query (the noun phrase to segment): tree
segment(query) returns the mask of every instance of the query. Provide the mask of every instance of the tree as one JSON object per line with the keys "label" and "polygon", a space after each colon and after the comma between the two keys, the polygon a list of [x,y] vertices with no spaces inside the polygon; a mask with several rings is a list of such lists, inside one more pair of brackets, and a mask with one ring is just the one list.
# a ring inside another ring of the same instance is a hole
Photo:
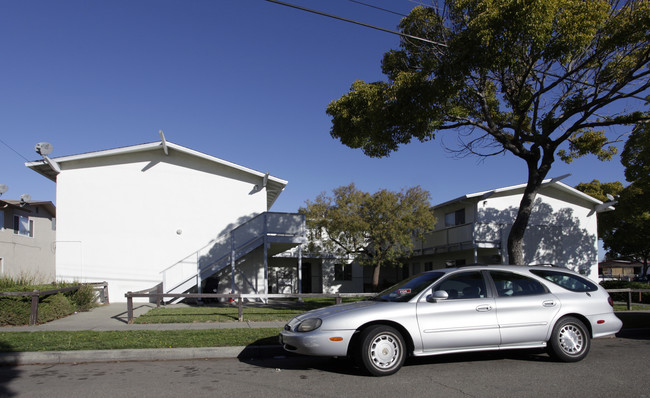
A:
{"label": "tree", "polygon": [[608,127],[634,124],[649,117],[638,110],[645,105],[642,96],[650,86],[648,62],[650,58],[650,2],[626,0],[446,0],[442,7],[416,7],[401,22],[399,27],[403,33],[428,40],[427,42],[403,38],[399,50],[391,50],[384,55],[381,68],[389,80],[371,83],[356,80],[347,94],[329,104],[327,112],[332,118],[331,136],[349,147],[362,149],[367,156],[384,157],[414,139],[424,142],[435,138],[435,132],[456,132],[460,142],[458,153],[488,157],[508,152],[525,161],[528,174],[526,187],[508,241],[509,262],[514,265],[523,263],[523,238],[537,193],[557,157],[566,162],[590,153],[606,161],[616,152]]}
{"label": "tree", "polygon": [[419,236],[433,228],[435,221],[430,205],[430,194],[418,186],[397,192],[381,190],[373,194],[360,191],[353,184],[333,189],[333,195],[320,194],[315,201],[306,201],[306,206],[298,211],[306,215],[311,250],[332,253],[342,256],[353,256],[360,264],[374,267],[372,284],[375,292],[379,285],[380,267],[389,264],[397,264],[399,260],[412,254],[414,236]]}
{"label": "tree", "polygon": [[607,193],[619,197],[615,212],[599,213],[598,224],[599,235],[602,239],[604,247],[610,257],[627,257],[644,263],[643,275],[647,274],[650,257],[650,127],[647,123],[638,125],[631,134],[626,143],[621,157],[621,161],[625,167],[626,179],[632,183],[624,189],[620,182],[612,183],[601,183],[596,180],[586,184],[579,184],[576,188],[603,201]]}

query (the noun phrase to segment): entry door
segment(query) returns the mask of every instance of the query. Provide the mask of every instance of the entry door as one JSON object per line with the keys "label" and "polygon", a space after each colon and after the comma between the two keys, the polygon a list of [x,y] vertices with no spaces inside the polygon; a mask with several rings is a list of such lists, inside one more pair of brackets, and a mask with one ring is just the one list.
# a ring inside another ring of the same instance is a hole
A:
{"label": "entry door", "polygon": [[493,348],[499,345],[500,337],[496,314],[494,299],[488,296],[485,282],[480,271],[461,272],[453,274],[437,283],[434,287],[434,291],[445,290],[450,298],[433,303],[428,302],[424,299],[417,304],[417,316],[424,350],[429,352],[436,351],[451,351],[468,347],[484,348]]}
{"label": "entry door", "polygon": [[311,263],[303,263],[301,272],[302,274],[302,293],[312,293],[312,270]]}

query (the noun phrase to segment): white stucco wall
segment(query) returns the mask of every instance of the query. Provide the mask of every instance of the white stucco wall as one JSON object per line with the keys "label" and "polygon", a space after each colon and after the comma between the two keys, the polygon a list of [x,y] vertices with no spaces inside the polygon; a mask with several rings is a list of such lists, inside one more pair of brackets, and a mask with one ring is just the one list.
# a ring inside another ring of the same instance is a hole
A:
{"label": "white stucco wall", "polygon": [[149,288],[161,282],[160,270],[168,267],[202,247],[225,230],[235,227],[247,219],[267,210],[267,195],[261,184],[262,179],[252,174],[171,149],[167,157],[162,150],[141,152],[66,162],[57,178],[57,210],[58,214],[56,257],[58,279],[90,281],[108,281],[111,302],[125,301],[124,293]]}
{"label": "white stucco wall", "polygon": [[[525,263],[530,264],[552,264],[566,267],[581,273],[597,281],[598,264],[597,227],[596,213],[590,214],[592,205],[576,197],[549,186],[537,196],[534,209],[524,239]],[[496,195],[478,202],[477,226],[479,238],[494,239],[500,236],[503,248],[507,247],[507,238],[517,212],[521,195],[502,196]],[[504,255],[508,255],[504,249]]]}

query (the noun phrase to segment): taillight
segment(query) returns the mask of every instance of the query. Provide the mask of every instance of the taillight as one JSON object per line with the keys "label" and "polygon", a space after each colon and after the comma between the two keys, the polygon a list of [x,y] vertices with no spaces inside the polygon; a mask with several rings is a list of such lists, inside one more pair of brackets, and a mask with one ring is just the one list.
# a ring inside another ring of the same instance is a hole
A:
{"label": "taillight", "polygon": [[611,296],[608,296],[608,302],[610,305],[610,306],[614,307],[614,304],[612,299]]}

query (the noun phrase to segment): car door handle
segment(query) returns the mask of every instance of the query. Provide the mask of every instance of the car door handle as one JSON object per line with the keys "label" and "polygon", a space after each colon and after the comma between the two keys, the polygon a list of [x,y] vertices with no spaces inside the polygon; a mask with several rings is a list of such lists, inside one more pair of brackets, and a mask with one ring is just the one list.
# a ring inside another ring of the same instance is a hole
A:
{"label": "car door handle", "polygon": [[542,303],[544,307],[554,307],[556,305],[555,301],[551,300],[547,300]]}
{"label": "car door handle", "polygon": [[486,312],[491,310],[492,308],[492,306],[490,305],[481,305],[477,307],[476,306],[476,311],[481,312]]}

